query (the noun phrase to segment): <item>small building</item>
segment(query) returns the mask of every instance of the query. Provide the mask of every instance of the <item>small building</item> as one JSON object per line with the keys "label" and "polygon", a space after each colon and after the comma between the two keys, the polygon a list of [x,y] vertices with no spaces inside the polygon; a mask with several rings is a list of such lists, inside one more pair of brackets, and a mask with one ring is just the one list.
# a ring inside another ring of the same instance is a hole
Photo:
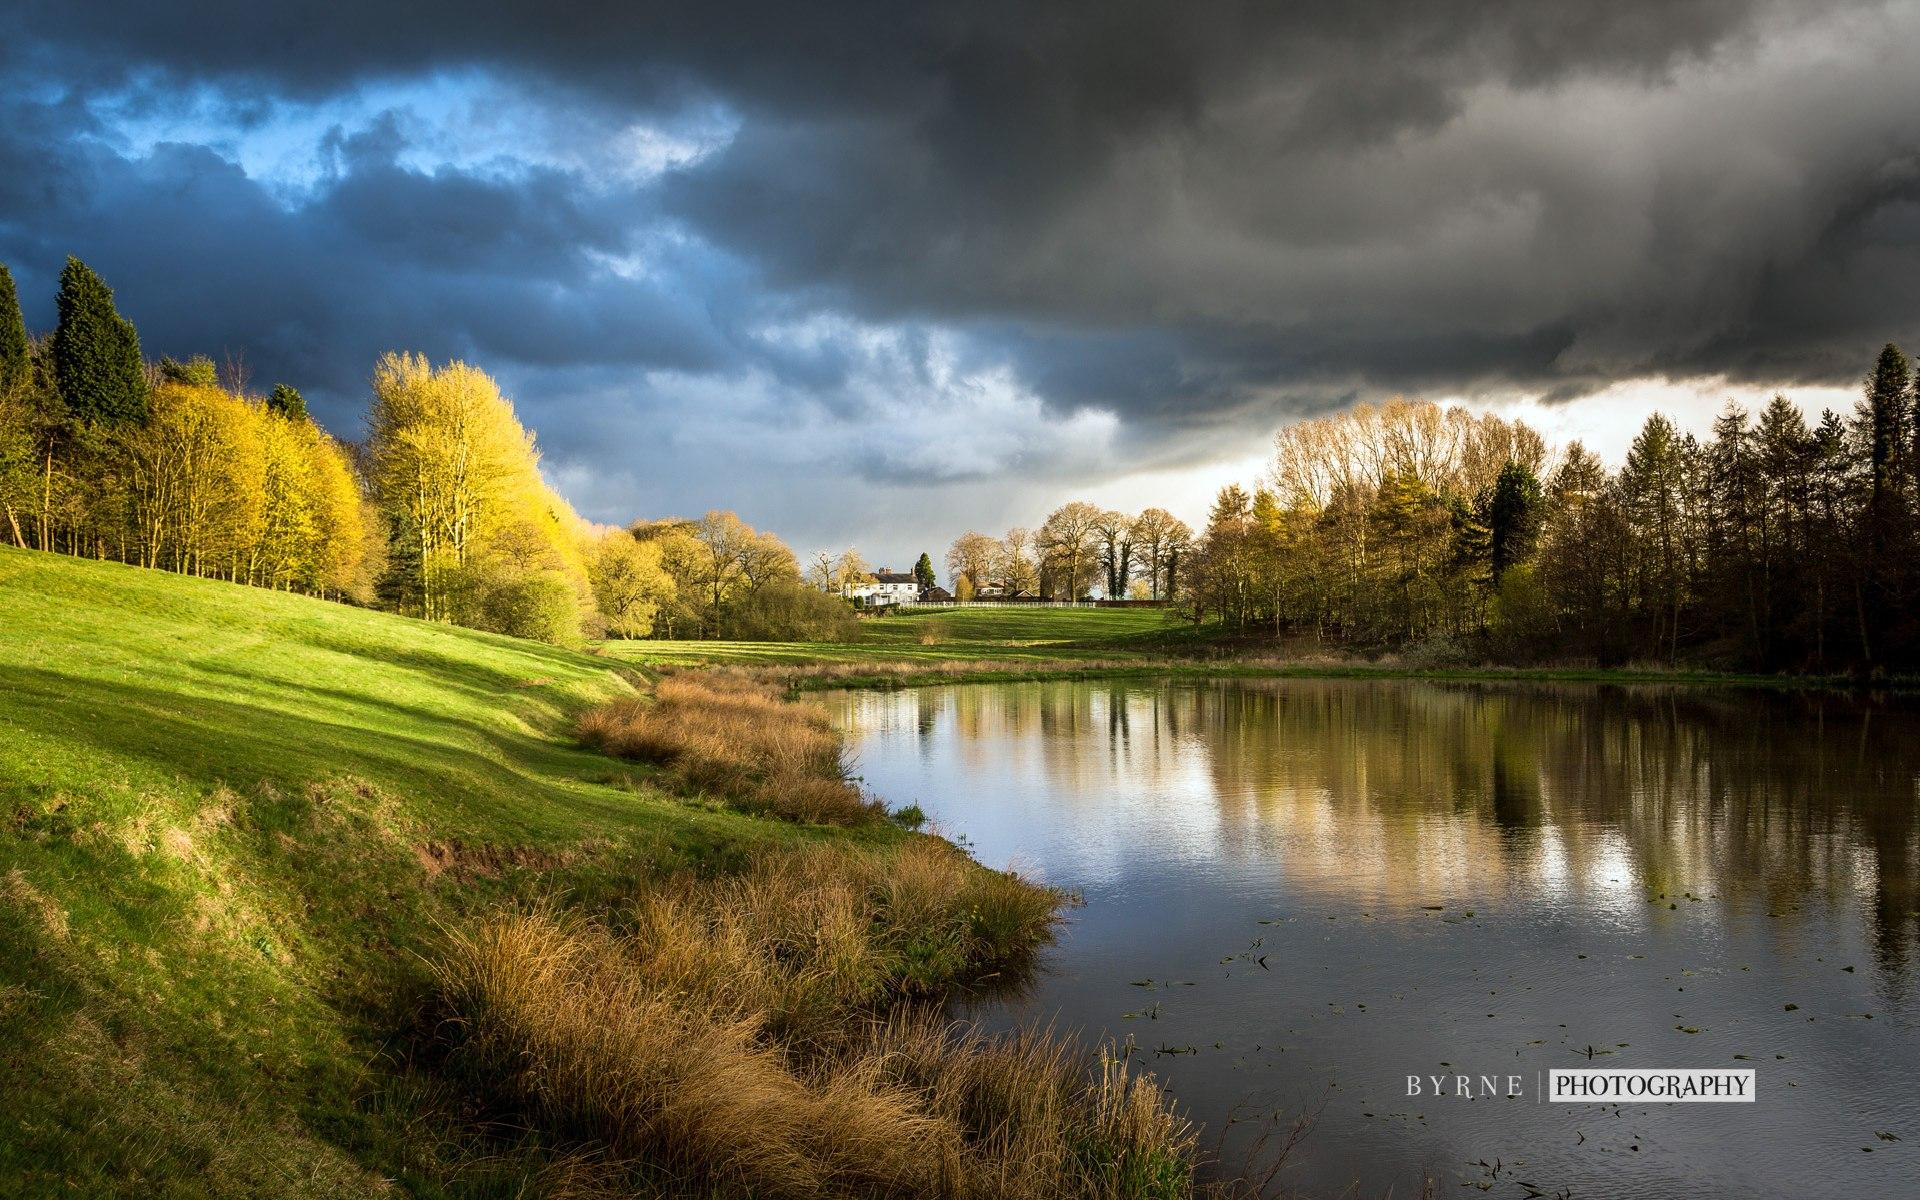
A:
{"label": "small building", "polygon": [[924,603],[952,603],[955,597],[945,588],[936,585],[926,590],[920,597],[920,601]]}
{"label": "small building", "polygon": [[912,573],[896,572],[883,568],[873,574],[871,581],[849,589],[847,595],[851,598],[864,600],[867,605],[878,607],[919,601],[921,591],[918,580]]}

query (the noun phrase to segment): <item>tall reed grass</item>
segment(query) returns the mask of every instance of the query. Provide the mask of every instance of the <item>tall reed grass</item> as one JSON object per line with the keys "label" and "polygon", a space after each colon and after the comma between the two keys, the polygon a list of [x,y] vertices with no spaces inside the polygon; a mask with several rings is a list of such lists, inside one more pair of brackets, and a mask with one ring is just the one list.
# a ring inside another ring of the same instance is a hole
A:
{"label": "tall reed grass", "polygon": [[1018,959],[1047,938],[1058,896],[977,866],[948,844],[918,838],[896,851],[824,847],[766,855],[736,878],[673,881],[647,894],[616,921],[592,921],[542,909],[497,915],[451,940],[437,973],[457,1066],[554,1138],[603,1149],[612,1160],[645,1163],[648,1185],[672,1196],[739,1194],[770,1197],[1181,1197],[1192,1192],[1194,1134],[1157,1085],[1114,1054],[1092,1061],[1067,1042],[1038,1034],[988,1037],[942,1021],[933,1005],[914,1002]]}
{"label": "tall reed grass", "polygon": [[606,753],[663,766],[683,789],[722,798],[742,810],[816,823],[848,825],[871,822],[885,815],[883,807],[863,796],[848,777],[842,738],[822,708],[788,701],[779,685],[735,672],[705,672],[668,676],[658,683],[653,697],[624,699],[585,712],[576,724],[579,738]]}

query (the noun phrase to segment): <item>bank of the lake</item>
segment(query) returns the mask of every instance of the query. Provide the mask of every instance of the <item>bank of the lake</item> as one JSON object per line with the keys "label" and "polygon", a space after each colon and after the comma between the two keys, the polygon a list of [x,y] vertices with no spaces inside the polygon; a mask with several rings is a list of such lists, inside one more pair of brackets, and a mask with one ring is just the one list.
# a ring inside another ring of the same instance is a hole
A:
{"label": "bank of the lake", "polygon": [[1604,668],[1586,664],[1520,666],[1431,661],[1416,651],[1366,658],[1307,650],[1191,624],[1174,609],[1022,606],[928,607],[863,618],[853,639],[839,642],[752,642],[684,640],[610,640],[600,647],[605,656],[655,669],[736,668],[779,679],[796,688],[933,686],[962,682],[990,683],[1058,679],[1305,678],[1372,678],[1687,685],[1779,689],[1920,690],[1920,676],[1861,680],[1845,675],[1759,674],[1680,665],[1640,664]]}

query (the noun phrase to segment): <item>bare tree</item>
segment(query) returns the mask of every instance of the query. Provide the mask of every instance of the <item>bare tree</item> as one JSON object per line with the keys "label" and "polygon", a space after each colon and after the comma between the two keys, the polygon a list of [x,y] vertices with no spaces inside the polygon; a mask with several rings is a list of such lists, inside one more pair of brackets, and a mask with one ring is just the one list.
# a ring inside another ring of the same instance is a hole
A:
{"label": "bare tree", "polygon": [[1131,536],[1135,556],[1149,583],[1151,598],[1156,599],[1170,598],[1167,582],[1168,567],[1178,553],[1191,542],[1192,533],[1189,527],[1163,508],[1148,508],[1133,521]]}
{"label": "bare tree", "polygon": [[992,538],[976,531],[969,530],[954,541],[946,556],[946,564],[951,580],[957,585],[960,579],[966,578],[975,592],[990,580],[1001,545]]}
{"label": "bare tree", "polygon": [[1097,567],[1095,554],[1098,525],[1106,513],[1088,502],[1076,501],[1062,506],[1049,515],[1038,534],[1043,586],[1064,581],[1067,599],[1079,599],[1085,584],[1090,582]]}
{"label": "bare tree", "polygon": [[1038,565],[1035,560],[1035,536],[1032,531],[1022,527],[1015,527],[1008,530],[999,543],[994,570],[1009,595],[1018,595],[1037,591],[1039,583]]}
{"label": "bare tree", "polygon": [[1121,512],[1110,510],[1101,513],[1093,528],[1097,540],[1099,560],[1105,576],[1105,594],[1110,599],[1124,598],[1127,584],[1132,574],[1131,518]]}

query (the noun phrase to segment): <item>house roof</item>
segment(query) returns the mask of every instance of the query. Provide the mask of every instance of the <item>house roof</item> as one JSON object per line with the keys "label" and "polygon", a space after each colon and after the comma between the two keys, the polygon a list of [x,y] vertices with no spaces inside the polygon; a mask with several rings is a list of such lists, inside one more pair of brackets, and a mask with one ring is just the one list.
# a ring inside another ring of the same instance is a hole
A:
{"label": "house roof", "polygon": [[911,584],[916,583],[915,577],[910,573],[889,572],[884,570],[875,573],[874,578],[879,584]]}

